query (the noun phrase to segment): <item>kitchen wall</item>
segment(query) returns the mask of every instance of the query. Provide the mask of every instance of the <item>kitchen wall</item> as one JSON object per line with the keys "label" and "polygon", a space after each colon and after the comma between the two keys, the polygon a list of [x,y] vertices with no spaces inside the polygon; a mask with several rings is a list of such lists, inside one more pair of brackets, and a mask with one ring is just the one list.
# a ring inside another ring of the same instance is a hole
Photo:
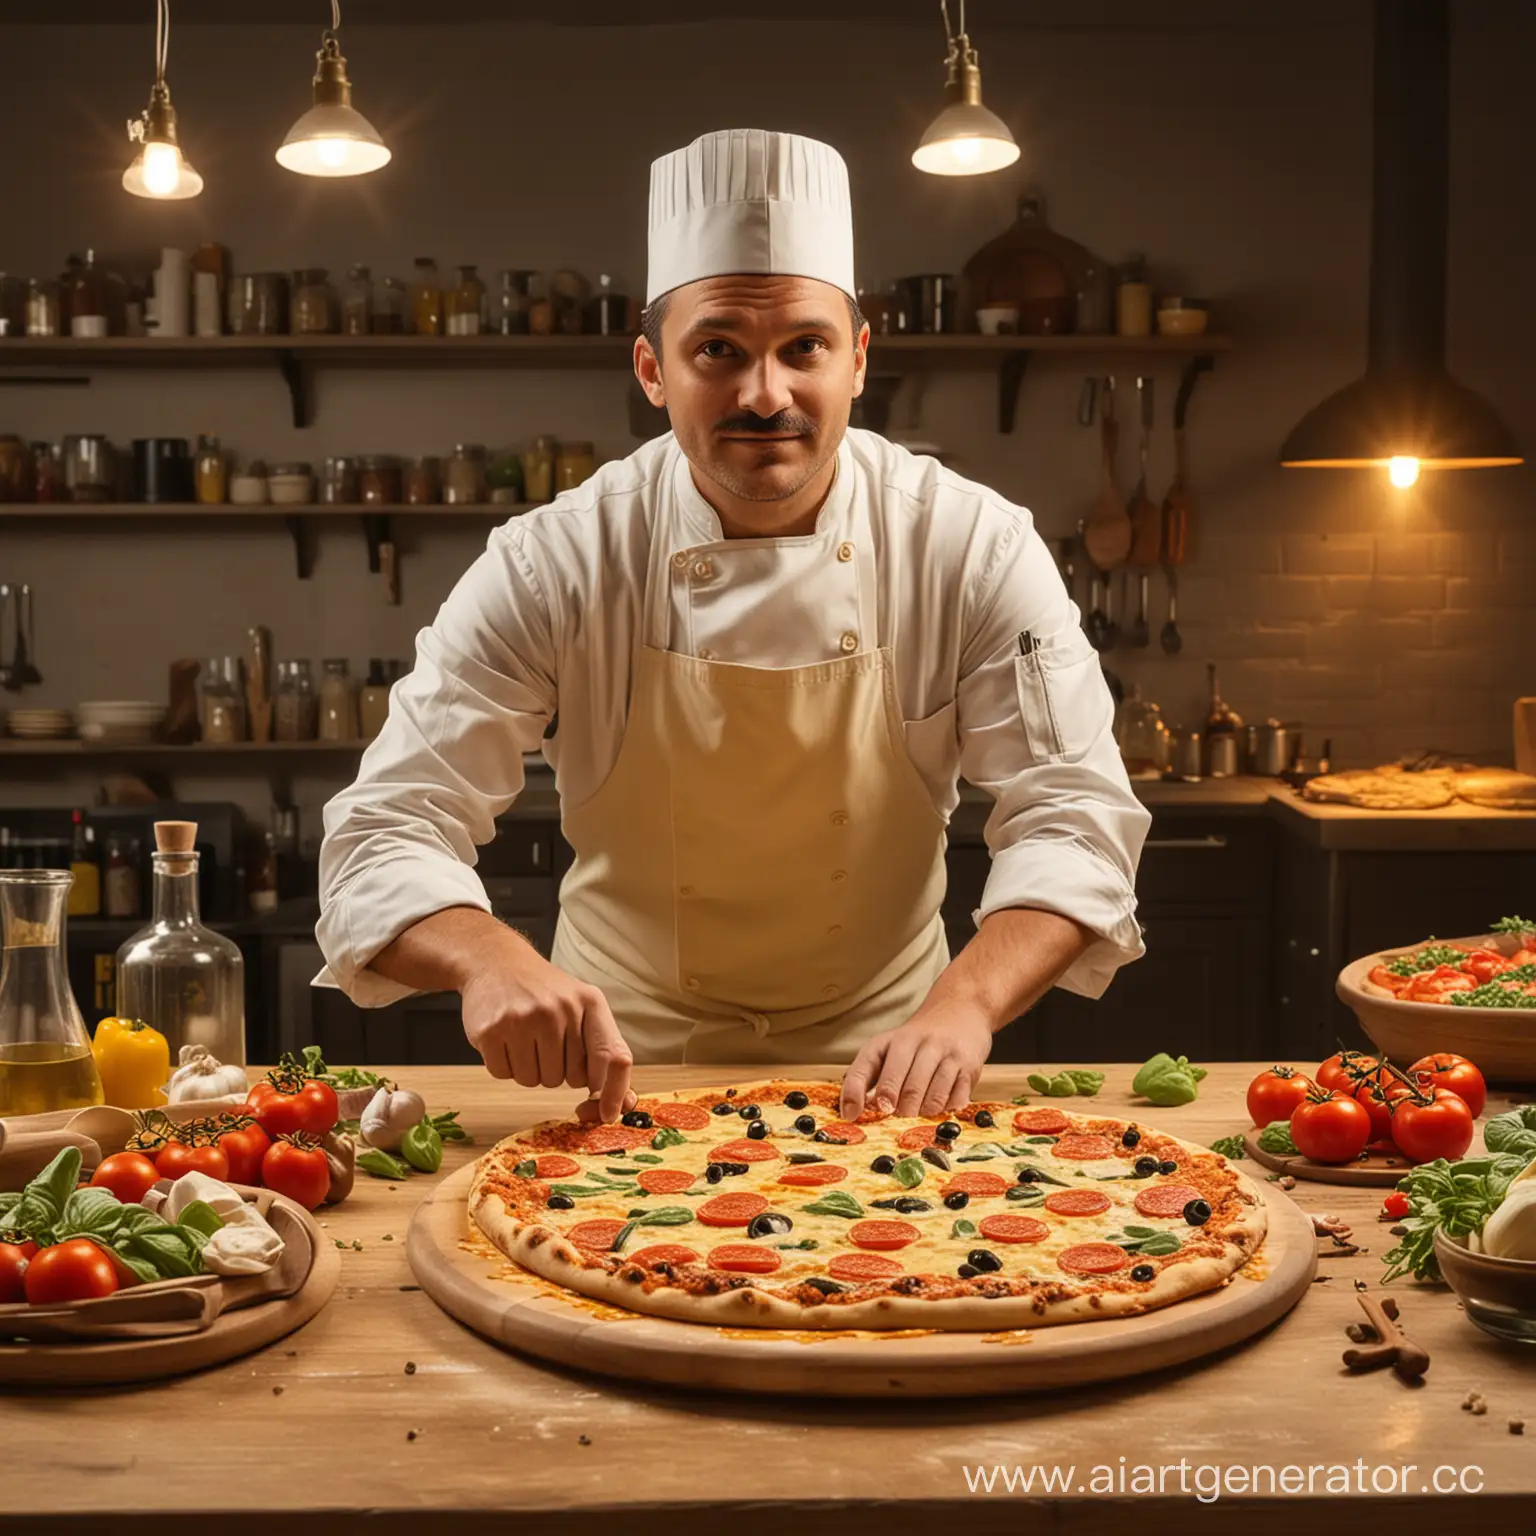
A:
{"label": "kitchen wall", "polygon": [[[197,201],[156,207],[122,193],[123,119],[142,107],[151,75],[151,27],[0,27],[5,73],[0,269],[51,275],[71,249],[148,267],[160,245],[223,240],[239,270],[368,262],[379,278],[430,252],[444,265],[575,267],[642,284],[648,161],[717,125],[756,124],[804,131],[837,144],[853,172],[860,281],[958,267],[1007,222],[1025,181],[1045,187],[1052,224],[1113,259],[1143,249],[1163,290],[1210,296],[1217,327],[1237,341],[1196,393],[1189,423],[1195,534],[1180,589],[1183,653],[1117,651],[1110,664],[1178,721],[1200,716],[1207,659],[1219,662],[1224,694],[1246,718],[1297,717],[1347,765],[1426,747],[1507,759],[1511,698],[1534,689],[1536,533],[1530,468],[1432,478],[1405,495],[1366,475],[1279,470],[1275,449],[1302,411],[1361,370],[1364,352],[1369,156],[1369,9],[1351,3],[1200,9],[1200,24],[995,26],[973,6],[989,104],[1008,118],[1025,150],[1019,168],[973,182],[921,177],[906,158],[939,97],[943,37],[929,29],[731,22],[679,27],[371,27],[350,8],[343,36],[358,100],[396,152],[389,169],[354,183],[312,183],[278,169],[271,152],[305,103],[317,28],[178,26],[169,71],[186,149],[208,183]],[[35,586],[42,703],[162,695],[168,658],[240,650],[248,624],[272,625],[279,655],[409,655],[413,636],[483,544],[488,524],[402,523],[404,602],[388,607],[352,520],[322,525],[314,580],[300,584],[282,525],[221,518],[206,525],[0,526],[0,574]],[[278,377],[247,371],[97,373],[85,389],[0,389],[0,428],[37,438],[100,429],[116,438],[215,431],[241,457],[316,459],[349,451],[444,452],[457,440],[510,445],[540,432],[595,438],[602,457],[630,452],[621,375],[597,372],[321,371],[317,425],[295,431]],[[1536,451],[1536,304],[1531,304],[1529,168],[1536,156],[1525,63],[1536,48],[1536,9],[1468,0],[1454,8],[1451,363]],[[1046,535],[1071,532],[1097,490],[1098,435],[1075,424],[1080,373],[1041,358],[1026,378],[1014,435],[995,433],[995,383],[982,373],[937,374],[900,394],[890,430],[941,444],[959,469],[1031,508]],[[1150,489],[1159,499],[1171,475],[1172,368],[1161,368]],[[79,784],[12,781],[4,798],[68,802]],[[267,806],[262,784],[203,781],[197,792]],[[294,786],[312,812],[336,786],[316,778]],[[1122,431],[1121,485],[1134,484],[1134,445]],[[1154,635],[1164,616],[1162,579],[1154,580]]]}

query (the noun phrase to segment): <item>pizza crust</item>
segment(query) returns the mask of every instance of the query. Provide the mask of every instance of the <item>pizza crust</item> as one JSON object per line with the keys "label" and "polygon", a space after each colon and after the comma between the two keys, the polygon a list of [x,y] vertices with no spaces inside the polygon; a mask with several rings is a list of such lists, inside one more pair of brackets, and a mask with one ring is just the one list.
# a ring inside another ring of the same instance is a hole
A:
{"label": "pizza crust", "polygon": [[1452,803],[1457,797],[1454,773],[1449,770],[1428,770],[1413,773],[1391,765],[1373,770],[1354,770],[1320,776],[1308,781],[1303,788],[1303,798],[1316,802],[1342,804],[1370,810],[1422,810],[1438,808]]}
{"label": "pizza crust", "polygon": [[[748,1282],[707,1296],[666,1284],[646,1286],[640,1266],[620,1264],[613,1272],[591,1265],[578,1248],[551,1226],[520,1220],[487,1182],[505,1151],[526,1153],[531,1129],[500,1142],[480,1161],[469,1198],[470,1219],[504,1256],[535,1275],[591,1299],[636,1312],[704,1325],[799,1330],[896,1330],[922,1328],[949,1331],[996,1331],[1132,1316],[1165,1307],[1222,1286],[1260,1248],[1268,1226],[1263,1189],[1212,1151],[1161,1132],[1155,1133],[1185,1150],[1191,1159],[1213,1161],[1236,1180],[1238,1210],[1211,1238],[1221,1237],[1221,1253],[1199,1252],[1160,1263],[1155,1279],[1130,1291],[1092,1288],[1092,1278],[1063,1275],[1059,1281],[1040,1282],[1035,1292],[1018,1295],[977,1293],[928,1299],[918,1295],[881,1295],[862,1301],[807,1304],[767,1292]],[[693,1101],[713,1091],[704,1089],[656,1098]],[[761,1085],[746,1085],[738,1090],[744,1101]],[[910,1123],[932,1122],[932,1117],[911,1117]],[[1012,1114],[1012,1105],[988,1106]]]}

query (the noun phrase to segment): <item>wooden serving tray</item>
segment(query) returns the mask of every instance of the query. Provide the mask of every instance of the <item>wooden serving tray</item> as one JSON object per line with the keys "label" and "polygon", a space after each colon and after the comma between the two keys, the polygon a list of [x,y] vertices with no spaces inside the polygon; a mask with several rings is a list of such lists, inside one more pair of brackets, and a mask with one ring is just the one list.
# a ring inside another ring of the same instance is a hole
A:
{"label": "wooden serving tray", "polygon": [[448,1313],[491,1341],[559,1364],[632,1380],[701,1390],[853,1397],[962,1397],[1063,1387],[1148,1372],[1200,1358],[1246,1339],[1281,1319],[1307,1291],[1316,1268],[1316,1242],[1309,1219],[1285,1195],[1260,1188],[1271,1222],[1265,1244],[1244,1271],[1219,1290],[1144,1316],[994,1333],[925,1333],[896,1337],[870,1332],[794,1332],[709,1327],[620,1311],[561,1290],[513,1266],[480,1238],[470,1249],[467,1201],[476,1166],[471,1163],[434,1188],[417,1208],[408,1235],[408,1258],[419,1285]]}
{"label": "wooden serving tray", "polygon": [[1400,1153],[1389,1156],[1378,1152],[1370,1152],[1366,1158],[1343,1164],[1322,1164],[1299,1155],[1272,1154],[1258,1145],[1258,1131],[1250,1131],[1244,1135],[1245,1151],[1254,1161],[1274,1171],[1307,1181],[1338,1185],[1393,1187],[1412,1169],[1412,1163]]}

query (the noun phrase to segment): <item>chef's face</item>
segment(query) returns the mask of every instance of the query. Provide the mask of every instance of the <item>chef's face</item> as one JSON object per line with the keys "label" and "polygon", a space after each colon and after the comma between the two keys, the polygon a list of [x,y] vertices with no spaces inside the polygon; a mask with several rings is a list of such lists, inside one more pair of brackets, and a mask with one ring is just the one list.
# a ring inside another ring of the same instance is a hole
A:
{"label": "chef's face", "polygon": [[846,431],[852,400],[863,391],[868,326],[855,333],[850,303],[840,289],[813,279],[743,275],[705,279],[668,294],[661,330],[660,359],[643,337],[636,344],[636,370],[652,404],[666,406],[674,433],[693,467],[723,490],[744,501],[774,502],[794,497],[833,459]]}

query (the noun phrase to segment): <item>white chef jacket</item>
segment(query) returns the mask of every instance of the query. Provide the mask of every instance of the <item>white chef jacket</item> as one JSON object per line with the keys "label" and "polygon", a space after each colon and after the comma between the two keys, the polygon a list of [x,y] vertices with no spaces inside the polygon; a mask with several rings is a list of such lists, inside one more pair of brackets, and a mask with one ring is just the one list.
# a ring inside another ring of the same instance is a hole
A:
{"label": "white chef jacket", "polygon": [[[958,802],[957,774],[995,797],[984,835],[993,860],[975,922],[1004,907],[1042,908],[1078,921],[1097,937],[1059,982],[1070,991],[1098,997],[1118,967],[1143,953],[1132,883],[1150,817],[1133,795],[1112,733],[1113,701],[1055,566],[1027,510],[871,432],[850,429],[839,451],[838,475],[809,535],[727,539],[671,433],[602,468],[579,488],[501,526],[418,638],[415,668],[393,687],[386,725],[363,755],[357,780],[325,806],[318,938],[332,978],[361,1006],[382,1006],[412,992],[367,968],[371,959],[409,926],[448,906],[489,908],[475,856],[525,785],[523,753],[543,749],[564,807],[579,805],[601,788],[622,746],[651,539],[666,539],[671,557],[669,649],[703,659],[771,669],[824,663],[877,644],[891,648],[907,753],[946,819]],[[858,635],[857,560],[850,558],[859,501],[875,541],[878,636]],[[772,815],[771,806],[742,805],[742,816]],[[543,736],[558,708],[556,734]]]}

